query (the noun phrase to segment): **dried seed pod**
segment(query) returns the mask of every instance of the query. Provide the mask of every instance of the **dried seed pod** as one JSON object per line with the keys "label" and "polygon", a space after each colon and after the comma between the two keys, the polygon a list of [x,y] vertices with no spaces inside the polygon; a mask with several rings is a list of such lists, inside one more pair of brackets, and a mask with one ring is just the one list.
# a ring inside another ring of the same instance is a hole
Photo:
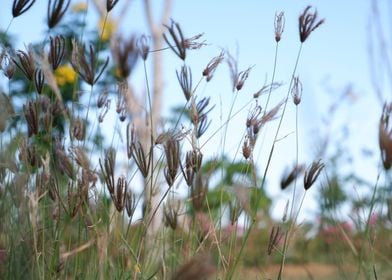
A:
{"label": "dried seed pod", "polygon": [[180,211],[180,200],[174,201],[169,200],[166,204],[165,202],[163,209],[164,209],[164,221],[165,225],[170,227],[171,229],[175,230],[177,227],[179,211]]}

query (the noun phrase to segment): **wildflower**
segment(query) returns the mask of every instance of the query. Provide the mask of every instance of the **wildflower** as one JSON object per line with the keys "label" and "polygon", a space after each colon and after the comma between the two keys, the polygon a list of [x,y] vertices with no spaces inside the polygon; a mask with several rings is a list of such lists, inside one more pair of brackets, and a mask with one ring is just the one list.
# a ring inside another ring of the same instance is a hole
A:
{"label": "wildflower", "polygon": [[224,53],[222,50],[221,53],[217,56],[212,59],[207,65],[205,69],[203,70],[202,75],[206,77],[206,81],[208,82],[212,79],[213,75],[217,68],[219,64],[223,61],[224,57]]}
{"label": "wildflower", "polygon": [[64,15],[69,6],[71,0],[49,0],[48,4],[47,15],[47,22],[49,29],[50,29],[56,26],[60,21]]}
{"label": "wildflower", "polygon": [[314,184],[325,165],[322,162],[321,164],[321,160],[317,160],[319,161],[314,161],[305,173],[304,178],[304,187],[305,191],[307,190]]}
{"label": "wildflower", "polygon": [[86,2],[80,2],[73,4],[71,7],[72,12],[77,13],[86,12],[88,7]]}
{"label": "wildflower", "polygon": [[279,15],[277,12],[275,15],[274,27],[275,29],[275,41],[278,42],[281,40],[281,36],[284,30],[285,21],[284,12],[280,12]]}
{"label": "wildflower", "polygon": [[299,29],[300,39],[301,43],[305,42],[306,40],[312,32],[322,24],[323,24],[325,20],[324,19],[320,20],[317,21],[317,10],[314,11],[314,13],[311,13],[310,10],[312,8],[309,4],[305,9],[299,18]]}
{"label": "wildflower", "polygon": [[97,30],[100,30],[101,37],[100,39],[104,42],[110,41],[109,40],[116,31],[117,27],[117,26],[116,22],[107,17],[108,18],[101,18],[99,21],[99,29]]}
{"label": "wildflower", "polygon": [[12,14],[14,18],[15,18],[26,12],[27,10],[31,8],[31,7],[35,2],[35,0],[14,0],[13,3],[12,10]]}
{"label": "wildflower", "polygon": [[55,79],[58,86],[63,86],[67,84],[72,84],[76,81],[76,77],[77,73],[73,70],[73,68],[68,65],[64,65],[59,67],[55,70]]}

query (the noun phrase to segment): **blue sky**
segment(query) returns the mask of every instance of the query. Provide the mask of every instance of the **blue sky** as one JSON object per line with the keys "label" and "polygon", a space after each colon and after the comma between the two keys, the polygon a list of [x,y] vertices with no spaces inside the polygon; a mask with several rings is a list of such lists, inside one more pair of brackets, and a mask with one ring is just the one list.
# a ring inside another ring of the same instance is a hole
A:
{"label": "blue sky", "polygon": [[[275,47],[273,23],[276,11],[284,11],[286,20],[285,29],[279,47],[276,80],[284,83],[283,87],[274,94],[273,102],[277,102],[283,98],[287,90],[299,46],[298,27],[298,16],[309,3],[317,8],[320,18],[325,18],[326,22],[310,36],[304,44],[297,72],[303,83],[303,101],[300,106],[300,161],[312,161],[319,138],[326,132],[322,120],[328,117],[328,107],[336,101],[348,85],[352,85],[353,102],[344,102],[332,121],[329,132],[333,141],[345,140],[354,158],[352,165],[346,165],[344,169],[356,171],[368,180],[374,181],[378,162],[377,137],[377,124],[381,108],[375,96],[370,77],[369,56],[369,27],[372,20],[371,0],[323,1],[284,0],[268,1],[201,0],[195,1],[179,1],[173,1],[172,18],[179,22],[186,36],[190,37],[199,33],[204,33],[204,38],[209,45],[200,50],[193,51],[189,54],[187,63],[191,66],[196,81],[205,66],[212,57],[218,55],[221,48],[228,49],[234,55],[238,50],[239,69],[244,70],[249,66],[254,65],[249,77],[237,100],[234,111],[253,98],[252,94],[271,78]],[[280,192],[278,182],[283,169],[295,161],[294,110],[290,105],[281,134],[285,138],[278,143],[276,152],[271,168],[268,191],[276,200],[274,215],[279,217],[286,199],[291,196],[291,191],[284,195]],[[225,120],[233,97],[227,67],[222,65],[211,82],[200,86],[198,94],[202,96],[210,96],[215,104],[211,133]],[[45,1],[38,1],[31,10],[13,21],[10,32],[17,35],[20,47],[30,42],[42,40],[46,10]],[[167,115],[171,106],[183,104],[184,100],[176,79],[175,70],[179,70],[181,64],[175,56],[169,52],[165,56],[165,111]],[[130,10],[122,26],[124,32],[147,32],[141,1],[135,0],[130,4]],[[225,151],[233,155],[240,143],[248,108],[233,119],[228,130],[229,140]],[[273,123],[261,139],[258,165],[263,169],[270,146],[271,135],[276,131]],[[391,36],[390,22],[384,22],[392,6],[385,1],[377,1],[383,9],[381,20],[386,35]],[[0,28],[6,28],[10,19],[11,1],[3,2],[0,20]],[[209,154],[220,154],[216,149],[221,140],[219,136],[214,138],[206,148]],[[134,77],[135,87],[144,90],[144,79],[140,70],[140,74]],[[314,211],[316,207],[316,199],[308,198],[304,211]],[[363,148],[373,151],[374,155],[364,161],[361,152]],[[381,74],[382,88],[386,93],[389,89],[387,79]],[[155,0],[154,10],[158,16],[161,1]],[[341,134],[341,128],[346,125],[350,133],[346,136]],[[90,11],[91,21],[95,21],[94,11]],[[317,191],[312,190],[311,196],[316,196]],[[121,0],[113,12],[122,5]],[[265,104],[263,98],[259,104]],[[387,48],[389,43],[387,36]]]}

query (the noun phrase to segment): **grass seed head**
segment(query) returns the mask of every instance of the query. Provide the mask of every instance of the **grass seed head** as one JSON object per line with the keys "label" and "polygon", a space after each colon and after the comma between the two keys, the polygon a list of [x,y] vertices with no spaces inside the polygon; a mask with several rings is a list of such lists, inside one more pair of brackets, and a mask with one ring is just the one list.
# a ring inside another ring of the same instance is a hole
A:
{"label": "grass seed head", "polygon": [[299,29],[300,41],[301,43],[305,42],[311,33],[322,24],[323,24],[325,20],[324,19],[318,20],[318,14],[316,9],[313,13],[310,11],[312,7],[310,5],[305,8],[305,9],[299,18]]}

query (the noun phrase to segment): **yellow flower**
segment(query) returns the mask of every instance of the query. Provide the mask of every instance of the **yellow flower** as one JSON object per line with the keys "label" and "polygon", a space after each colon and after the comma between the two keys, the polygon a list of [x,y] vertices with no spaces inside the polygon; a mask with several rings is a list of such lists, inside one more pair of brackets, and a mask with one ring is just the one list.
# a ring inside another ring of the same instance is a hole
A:
{"label": "yellow flower", "polygon": [[58,67],[55,71],[55,78],[58,86],[63,86],[68,83],[69,84],[71,84],[75,82],[76,78],[76,73],[71,66],[67,65],[65,65]]}
{"label": "yellow flower", "polygon": [[105,18],[101,18],[99,21],[99,29],[101,40],[105,42],[109,40],[115,32],[117,28],[116,22],[110,19],[111,18],[106,18],[106,22],[105,23]]}
{"label": "yellow flower", "polygon": [[87,3],[85,2],[79,2],[72,5],[71,10],[75,13],[83,12],[87,11]]}

